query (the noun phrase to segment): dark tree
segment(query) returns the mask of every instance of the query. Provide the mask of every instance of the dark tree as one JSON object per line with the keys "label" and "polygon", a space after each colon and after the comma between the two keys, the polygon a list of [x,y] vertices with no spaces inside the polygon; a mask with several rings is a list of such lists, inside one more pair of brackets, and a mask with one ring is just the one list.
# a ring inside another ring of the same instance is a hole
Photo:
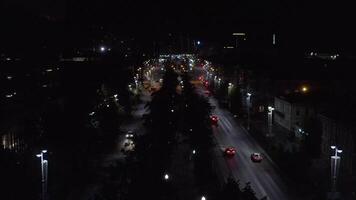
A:
{"label": "dark tree", "polygon": [[240,200],[242,195],[242,193],[239,187],[239,181],[235,181],[235,179],[231,177],[229,177],[221,192],[221,195],[222,199],[227,200]]}
{"label": "dark tree", "polygon": [[259,199],[255,196],[255,192],[252,188],[250,184],[252,183],[248,182],[247,182],[245,186],[242,190],[242,195],[244,200],[257,200]]}
{"label": "dark tree", "polygon": [[305,139],[305,143],[307,152],[309,153],[312,158],[317,158],[320,156],[321,150],[321,143],[322,129],[321,122],[316,118],[311,118],[311,119],[307,121],[305,131],[308,134]]}

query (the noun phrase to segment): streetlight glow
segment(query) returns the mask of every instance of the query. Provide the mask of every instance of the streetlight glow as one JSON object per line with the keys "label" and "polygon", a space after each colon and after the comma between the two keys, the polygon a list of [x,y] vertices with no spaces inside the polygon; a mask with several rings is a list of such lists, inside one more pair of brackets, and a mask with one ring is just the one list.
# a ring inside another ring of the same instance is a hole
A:
{"label": "streetlight glow", "polygon": [[169,175],[167,174],[165,174],[164,177],[165,180],[168,180],[169,179]]}
{"label": "streetlight glow", "polygon": [[202,195],[201,200],[206,200],[206,198],[207,197],[203,196]]}
{"label": "streetlight glow", "polygon": [[309,89],[305,86],[303,86],[302,89],[303,92],[307,92],[308,90]]}
{"label": "streetlight glow", "polygon": [[337,180],[339,168],[341,159],[340,155],[338,155],[338,153],[342,153],[342,150],[337,148],[337,147],[333,145],[332,144],[331,149],[335,150],[335,154],[332,156],[331,157],[331,165],[332,173],[331,177],[332,183],[331,191],[334,193],[337,193]]}

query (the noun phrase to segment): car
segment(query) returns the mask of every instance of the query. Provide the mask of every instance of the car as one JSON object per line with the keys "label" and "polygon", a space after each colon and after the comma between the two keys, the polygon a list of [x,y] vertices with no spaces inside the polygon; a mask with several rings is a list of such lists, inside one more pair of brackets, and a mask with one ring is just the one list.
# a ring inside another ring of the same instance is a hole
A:
{"label": "car", "polygon": [[261,162],[263,159],[262,155],[259,153],[252,153],[251,156],[251,160],[254,162]]}
{"label": "car", "polygon": [[209,82],[207,81],[205,81],[204,84],[205,87],[208,87],[209,86]]}
{"label": "car", "polygon": [[130,130],[130,132],[129,130],[125,136],[127,139],[133,139],[134,138],[134,134],[133,131]]}
{"label": "car", "polygon": [[211,123],[212,125],[216,125],[217,127],[218,123],[219,118],[215,115],[211,115],[210,117]]}
{"label": "car", "polygon": [[226,149],[225,147],[224,153],[226,156],[231,157],[235,155],[236,153],[236,151],[234,147],[227,147]]}
{"label": "car", "polygon": [[211,92],[208,90],[204,91],[204,92],[207,96],[211,96]]}

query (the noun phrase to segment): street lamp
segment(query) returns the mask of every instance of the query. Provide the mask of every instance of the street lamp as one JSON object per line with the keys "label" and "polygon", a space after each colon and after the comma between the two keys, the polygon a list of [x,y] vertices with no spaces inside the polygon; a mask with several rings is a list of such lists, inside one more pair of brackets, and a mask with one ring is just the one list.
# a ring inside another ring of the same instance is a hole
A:
{"label": "street lamp", "polygon": [[231,110],[231,106],[232,102],[230,101],[232,101],[231,96],[232,90],[234,86],[230,81],[228,84],[228,93],[229,107]]}
{"label": "street lamp", "polygon": [[206,198],[207,197],[203,196],[202,195],[201,200],[206,200]]}
{"label": "street lamp", "polygon": [[169,175],[167,174],[164,175],[164,180],[168,181],[169,179]]}
{"label": "street lamp", "polygon": [[331,146],[331,149],[334,150],[335,150],[335,152],[334,156],[331,156],[331,162],[332,184],[332,193],[336,194],[336,187],[337,179],[339,168],[341,157],[337,155],[342,153],[342,150],[337,148],[336,146]]}
{"label": "street lamp", "polygon": [[247,107],[248,121],[247,128],[249,131],[250,127],[250,108],[251,96],[252,94],[251,93],[247,93],[247,98],[246,99],[247,103],[246,101]]}
{"label": "street lamp", "polygon": [[272,133],[272,128],[273,118],[273,114],[274,108],[270,106],[268,106],[268,135],[266,136],[270,136]]}
{"label": "street lamp", "polygon": [[42,200],[46,200],[47,186],[48,165],[48,161],[44,159],[44,154],[47,153],[47,150],[42,150],[41,153],[36,155],[39,158],[41,158],[41,174],[42,190]]}

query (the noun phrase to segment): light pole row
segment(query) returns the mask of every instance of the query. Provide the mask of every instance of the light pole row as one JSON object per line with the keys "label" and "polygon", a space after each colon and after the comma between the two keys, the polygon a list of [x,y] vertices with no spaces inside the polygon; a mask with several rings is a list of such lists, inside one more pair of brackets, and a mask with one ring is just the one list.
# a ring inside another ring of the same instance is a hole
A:
{"label": "light pole row", "polygon": [[42,200],[46,200],[47,198],[47,191],[48,173],[48,160],[44,159],[44,154],[47,153],[47,150],[42,150],[41,153],[36,155],[39,158],[41,158],[41,177],[42,189],[41,198]]}

